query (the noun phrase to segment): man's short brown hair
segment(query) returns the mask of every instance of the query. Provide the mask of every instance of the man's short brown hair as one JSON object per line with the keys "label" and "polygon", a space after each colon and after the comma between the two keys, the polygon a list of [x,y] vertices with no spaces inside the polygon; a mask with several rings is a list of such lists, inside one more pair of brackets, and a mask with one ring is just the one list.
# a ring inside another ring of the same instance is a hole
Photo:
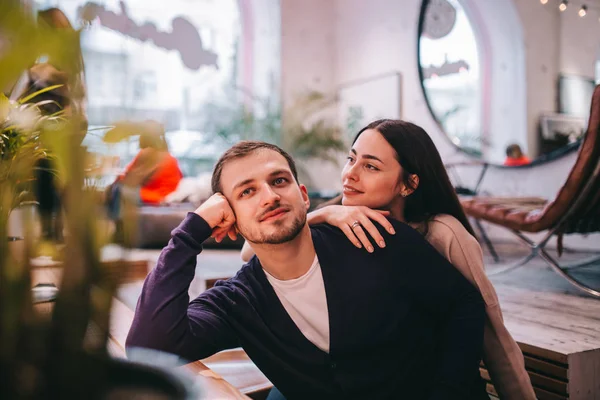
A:
{"label": "man's short brown hair", "polygon": [[293,175],[294,179],[298,182],[297,169],[294,161],[288,153],[276,145],[261,141],[241,141],[230,148],[220,157],[215,166],[212,175],[211,186],[213,193],[222,192],[221,176],[224,165],[233,160],[245,157],[258,151],[265,150],[269,150],[274,151],[282,155],[286,160]]}

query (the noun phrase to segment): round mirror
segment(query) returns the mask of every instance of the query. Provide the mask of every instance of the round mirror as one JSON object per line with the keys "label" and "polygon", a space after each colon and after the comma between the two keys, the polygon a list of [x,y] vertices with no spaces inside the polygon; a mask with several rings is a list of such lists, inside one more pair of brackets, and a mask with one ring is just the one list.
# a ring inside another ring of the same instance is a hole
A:
{"label": "round mirror", "polygon": [[423,0],[419,24],[418,60],[422,86],[430,111],[442,130],[457,148],[480,160],[494,165],[515,166],[534,164],[555,158],[577,148],[586,129],[591,99],[600,65],[597,59],[600,52],[600,37],[594,34],[599,26],[600,9],[587,9],[582,12],[580,7],[573,5],[562,11],[558,2],[549,1],[545,3],[528,0],[497,1],[453,0]]}

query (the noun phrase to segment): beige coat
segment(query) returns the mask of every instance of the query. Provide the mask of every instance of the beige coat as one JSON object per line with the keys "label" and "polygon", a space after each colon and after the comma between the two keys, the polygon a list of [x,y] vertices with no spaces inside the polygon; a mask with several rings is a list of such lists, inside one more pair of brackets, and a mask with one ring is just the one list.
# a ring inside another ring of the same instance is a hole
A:
{"label": "beige coat", "polygon": [[484,331],[484,361],[500,399],[523,400],[536,399],[529,377],[525,369],[523,354],[515,341],[505,327],[497,295],[493,286],[485,273],[482,252],[478,242],[464,227],[458,220],[449,215],[438,215],[429,224],[427,236],[427,240],[459,270],[471,283],[479,289],[486,304],[486,312],[487,316]]}

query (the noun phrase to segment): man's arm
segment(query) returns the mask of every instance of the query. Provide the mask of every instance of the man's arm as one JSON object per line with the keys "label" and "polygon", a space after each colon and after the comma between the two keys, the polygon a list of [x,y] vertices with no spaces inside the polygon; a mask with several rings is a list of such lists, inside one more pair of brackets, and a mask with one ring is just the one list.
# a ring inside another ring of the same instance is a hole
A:
{"label": "man's arm", "polygon": [[223,349],[236,347],[236,339],[226,319],[226,308],[225,296],[220,292],[226,288],[220,287],[202,294],[190,304],[188,292],[190,284],[194,277],[197,256],[202,250],[201,243],[211,235],[210,226],[198,215],[190,213],[178,228],[174,230],[169,244],[162,252],[156,266],[146,279],[138,302],[134,319],[126,341],[126,347],[145,347],[173,353],[189,361],[194,361],[211,355]]}
{"label": "man's arm", "polygon": [[145,280],[132,325],[126,341],[126,347],[144,347],[169,352],[191,361],[207,357],[221,350],[238,346],[236,335],[227,321],[227,311],[231,303],[228,286],[219,286],[203,293],[190,304],[188,290],[195,273],[197,255],[202,251],[202,243],[219,229],[228,229],[235,221],[232,211],[224,198],[215,195],[208,200],[194,213],[189,213],[185,219],[172,233],[172,237],[168,245],[161,253],[157,265]]}

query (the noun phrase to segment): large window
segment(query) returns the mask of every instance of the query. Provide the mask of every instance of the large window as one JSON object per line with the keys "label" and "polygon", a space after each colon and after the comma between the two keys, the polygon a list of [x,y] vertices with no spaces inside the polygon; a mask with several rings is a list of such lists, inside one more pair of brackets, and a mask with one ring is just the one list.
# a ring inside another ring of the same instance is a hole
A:
{"label": "large window", "polygon": [[425,12],[423,28],[420,41],[420,61],[423,77],[423,84],[431,110],[443,129],[455,144],[477,153],[481,152],[481,138],[482,120],[480,66],[477,42],[473,29],[461,4],[456,0],[439,0],[430,2],[428,8]]}
{"label": "large window", "polygon": [[[37,8],[59,7],[66,14],[77,29],[82,26],[82,16],[93,20],[82,32],[82,46],[87,86],[87,110],[90,127],[105,126],[119,120],[156,120],[164,124],[173,154],[184,158],[192,146],[201,146],[204,141],[202,129],[205,105],[223,96],[232,86],[241,84],[238,64],[242,23],[237,0],[105,0],[96,2],[83,0],[37,0]],[[121,153],[122,163],[127,162],[136,152],[136,140],[116,150]],[[86,144],[92,147],[101,145],[94,135],[87,135]],[[205,164],[209,168],[215,155],[213,149]],[[196,150],[195,157],[202,163],[203,153]],[[191,174],[199,171],[186,171]]]}

